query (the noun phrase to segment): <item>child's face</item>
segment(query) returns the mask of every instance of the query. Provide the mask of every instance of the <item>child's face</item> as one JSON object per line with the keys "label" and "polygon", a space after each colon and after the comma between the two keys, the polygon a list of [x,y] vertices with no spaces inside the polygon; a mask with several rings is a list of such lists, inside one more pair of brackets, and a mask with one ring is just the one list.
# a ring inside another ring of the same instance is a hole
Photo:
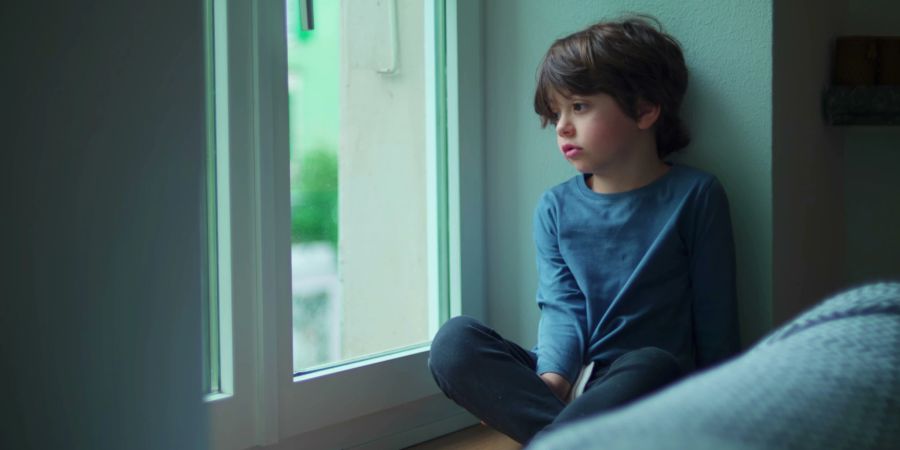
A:
{"label": "child's face", "polygon": [[551,107],[556,116],[555,123],[559,148],[568,161],[581,173],[596,173],[612,166],[628,157],[638,138],[641,130],[636,121],[624,113],[612,97],[605,93],[583,96],[575,95],[568,97],[555,92],[551,96]]}

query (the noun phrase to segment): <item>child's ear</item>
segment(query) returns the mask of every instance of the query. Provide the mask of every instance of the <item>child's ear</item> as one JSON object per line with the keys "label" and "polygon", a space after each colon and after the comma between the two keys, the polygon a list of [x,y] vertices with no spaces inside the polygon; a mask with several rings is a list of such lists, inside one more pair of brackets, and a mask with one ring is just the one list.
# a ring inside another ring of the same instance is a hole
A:
{"label": "child's ear", "polygon": [[659,117],[661,108],[660,105],[651,103],[644,100],[638,100],[637,111],[637,124],[640,129],[650,129],[655,124]]}

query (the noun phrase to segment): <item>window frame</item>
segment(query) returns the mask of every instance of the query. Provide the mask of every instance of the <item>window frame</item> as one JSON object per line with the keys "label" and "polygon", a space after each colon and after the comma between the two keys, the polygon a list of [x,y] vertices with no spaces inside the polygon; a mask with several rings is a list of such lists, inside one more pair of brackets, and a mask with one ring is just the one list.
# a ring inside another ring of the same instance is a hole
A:
{"label": "window frame", "polygon": [[[288,448],[298,442],[314,446],[352,446],[374,442],[407,445],[478,422],[439,392],[427,369],[428,344],[298,377],[293,377],[290,279],[289,220],[275,220],[289,204],[287,92],[283,0],[206,0],[220,6],[227,2],[227,12],[214,11],[217,33],[224,33],[227,39],[216,39],[217,62],[227,52],[227,63],[216,67],[217,81],[228,86],[226,95],[217,96],[217,119],[228,123],[227,132],[217,133],[218,156],[218,189],[226,198],[218,201],[219,213],[231,213],[226,224],[219,223],[219,241],[227,243],[219,258],[219,301],[221,393],[208,395],[212,447],[218,449],[243,449],[258,445]],[[484,319],[483,242],[481,96],[481,7],[477,0],[435,0],[426,2],[426,17],[435,17],[435,5],[445,7],[446,53],[446,105],[443,129],[429,130],[428,137],[444,135],[447,165],[441,168],[435,158],[428,161],[435,172],[447,172],[443,197],[430,190],[431,207],[444,212],[429,241],[449,242],[443,250],[447,261],[432,277],[444,277],[449,308],[429,318],[431,334],[451,315],[466,314]],[[462,65],[472,70],[466,76],[458,75]],[[459,134],[459,126],[468,126],[466,136]],[[461,173],[474,174],[460,183]],[[441,33],[428,25],[425,32]],[[459,92],[475,92],[463,99]],[[428,83],[433,98],[435,85]]]}
{"label": "window frame", "polygon": [[[256,102],[253,98],[252,84],[256,82],[254,70],[239,70],[238,62],[246,62],[253,52],[254,42],[236,37],[251,37],[250,17],[256,2],[228,0],[206,0],[212,19],[206,28],[206,37],[213,42],[215,84],[228,89],[215,89],[217,222],[218,230],[218,283],[219,343],[221,387],[220,392],[206,395],[205,399],[208,406],[211,449],[247,449],[265,441],[263,425],[269,420],[261,393],[265,384],[264,363],[261,357],[266,344],[259,334],[263,298],[257,290],[258,245],[254,245],[253,239],[243,239],[239,236],[257,236],[259,225],[253,214],[255,203],[251,200],[259,196],[254,174],[258,165],[255,153],[257,127],[251,123]],[[231,126],[239,123],[251,126]]]}

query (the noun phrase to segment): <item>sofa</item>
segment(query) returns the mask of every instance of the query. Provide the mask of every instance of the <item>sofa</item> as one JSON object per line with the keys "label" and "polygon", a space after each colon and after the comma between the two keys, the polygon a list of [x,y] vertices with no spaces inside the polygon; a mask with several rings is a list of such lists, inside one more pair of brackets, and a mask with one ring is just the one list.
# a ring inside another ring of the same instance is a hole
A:
{"label": "sofa", "polygon": [[563,428],[539,435],[528,448],[533,450],[580,449],[736,449],[810,449],[900,449],[900,283],[878,283],[853,289],[828,299],[780,327],[747,351],[717,366],[684,379],[653,395],[615,410],[584,419]]}

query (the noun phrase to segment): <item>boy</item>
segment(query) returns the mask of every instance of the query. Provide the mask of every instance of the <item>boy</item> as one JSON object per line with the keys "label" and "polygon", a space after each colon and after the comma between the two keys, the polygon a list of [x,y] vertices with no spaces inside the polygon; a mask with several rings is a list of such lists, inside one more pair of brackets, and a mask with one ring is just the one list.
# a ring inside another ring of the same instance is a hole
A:
{"label": "boy", "polygon": [[534,107],[544,126],[554,123],[560,152],[581,174],[544,192],[534,214],[534,234],[539,282],[536,299],[541,310],[537,347],[529,352],[473,319],[459,316],[447,322],[434,338],[429,365],[437,383],[446,395],[489,425],[525,444],[537,433],[585,416],[618,407],[656,390],[695,369],[710,366],[738,351],[733,242],[727,198],[715,177],[690,167],[664,162],[666,156],[686,146],[690,140],[677,113],[687,86],[687,72],[679,44],[645,17],[631,17],[619,21],[602,22],[554,42],[539,67]]}

